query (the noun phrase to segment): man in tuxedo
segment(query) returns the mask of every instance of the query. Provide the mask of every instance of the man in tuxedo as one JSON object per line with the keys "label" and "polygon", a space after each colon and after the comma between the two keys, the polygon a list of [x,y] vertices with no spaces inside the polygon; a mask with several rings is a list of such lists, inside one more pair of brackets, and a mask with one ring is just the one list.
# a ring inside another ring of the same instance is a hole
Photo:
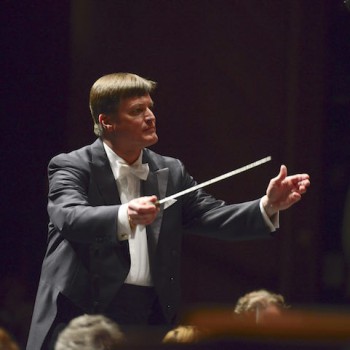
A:
{"label": "man in tuxedo", "polygon": [[122,326],[163,325],[172,325],[175,321],[180,299],[180,275],[181,243],[183,233],[188,232],[229,240],[269,237],[278,226],[278,212],[298,202],[310,183],[308,174],[288,176],[286,167],[282,166],[277,177],[270,181],[266,194],[261,199],[241,204],[228,204],[214,198],[200,189],[159,206],[158,200],[195,185],[195,181],[187,172],[182,162],[176,159],[159,155],[147,148],[158,141],[151,94],[157,84],[131,73],[116,73],[101,77],[92,86],[90,94],[90,107],[94,123],[94,131],[99,138],[92,144],[67,154],[60,154],[50,161],[48,169],[49,182],[48,211],[50,219],[47,250],[43,263],[27,348],[27,350],[50,349],[58,332],[72,319],[84,313],[103,314]]}

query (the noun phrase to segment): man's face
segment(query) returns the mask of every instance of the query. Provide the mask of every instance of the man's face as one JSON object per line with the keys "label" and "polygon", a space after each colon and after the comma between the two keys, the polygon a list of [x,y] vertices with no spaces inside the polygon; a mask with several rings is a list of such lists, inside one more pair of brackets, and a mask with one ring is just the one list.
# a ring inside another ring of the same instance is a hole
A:
{"label": "man's face", "polygon": [[112,125],[115,138],[115,142],[118,148],[120,147],[125,150],[141,149],[153,145],[158,141],[158,137],[156,133],[156,120],[152,110],[153,106],[153,102],[149,94],[139,97],[132,97],[121,100],[118,110],[113,117]]}

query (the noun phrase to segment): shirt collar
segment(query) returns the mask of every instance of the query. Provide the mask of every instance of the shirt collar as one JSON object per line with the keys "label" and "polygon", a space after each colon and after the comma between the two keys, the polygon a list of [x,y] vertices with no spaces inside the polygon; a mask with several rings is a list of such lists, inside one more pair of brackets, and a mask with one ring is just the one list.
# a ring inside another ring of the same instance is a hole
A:
{"label": "shirt collar", "polygon": [[[122,163],[128,164],[127,163],[123,158],[119,156],[104,142],[103,141],[103,145],[108,159],[114,175],[116,178],[117,173],[118,161]],[[143,150],[141,150],[139,158],[132,164],[135,165],[142,164],[142,162]]]}

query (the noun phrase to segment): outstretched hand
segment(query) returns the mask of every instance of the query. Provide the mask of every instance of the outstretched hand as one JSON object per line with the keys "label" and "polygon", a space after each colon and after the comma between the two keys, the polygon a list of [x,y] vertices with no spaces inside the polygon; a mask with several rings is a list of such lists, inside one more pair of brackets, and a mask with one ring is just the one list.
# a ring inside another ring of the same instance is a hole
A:
{"label": "outstretched hand", "polygon": [[302,194],[304,194],[310,185],[310,178],[308,174],[299,174],[295,175],[287,176],[287,169],[285,165],[281,165],[280,172],[275,178],[271,179],[267,189],[266,194],[262,199],[262,203],[267,214],[270,217],[279,211],[284,210],[290,207],[301,199]]}

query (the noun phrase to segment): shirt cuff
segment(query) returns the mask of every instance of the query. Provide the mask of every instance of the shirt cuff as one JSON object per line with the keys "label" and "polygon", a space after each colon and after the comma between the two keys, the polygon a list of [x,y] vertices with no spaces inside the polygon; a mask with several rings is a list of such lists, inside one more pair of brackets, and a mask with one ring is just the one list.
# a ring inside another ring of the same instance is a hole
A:
{"label": "shirt cuff", "polygon": [[264,208],[262,202],[262,198],[259,203],[261,213],[266,224],[269,228],[272,231],[270,232],[276,231],[277,228],[279,228],[279,212],[275,213],[270,219],[266,212]]}
{"label": "shirt cuff", "polygon": [[128,204],[126,203],[121,205],[118,211],[117,224],[117,236],[120,241],[127,240],[132,233],[129,222],[127,210],[128,210]]}

